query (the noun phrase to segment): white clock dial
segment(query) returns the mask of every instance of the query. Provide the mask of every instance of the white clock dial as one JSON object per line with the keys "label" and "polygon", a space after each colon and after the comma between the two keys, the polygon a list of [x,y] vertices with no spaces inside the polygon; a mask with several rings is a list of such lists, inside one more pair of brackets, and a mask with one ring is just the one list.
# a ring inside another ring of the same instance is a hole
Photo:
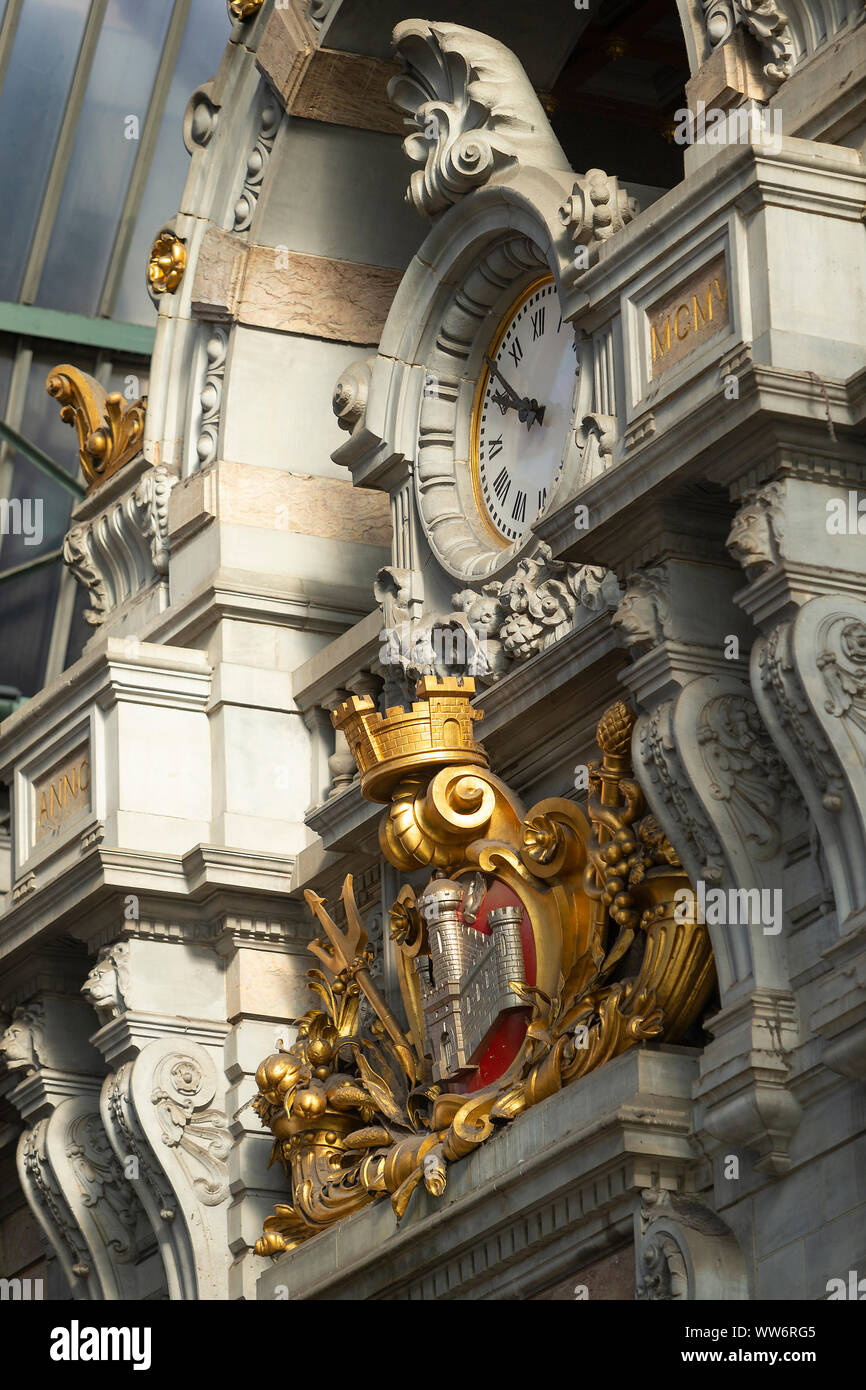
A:
{"label": "white clock dial", "polygon": [[473,487],[488,528],[503,546],[518,540],[546,507],[571,425],[576,375],[575,341],[572,326],[562,321],[558,297],[552,276],[532,284],[505,316],[489,350],[479,382],[472,425]]}

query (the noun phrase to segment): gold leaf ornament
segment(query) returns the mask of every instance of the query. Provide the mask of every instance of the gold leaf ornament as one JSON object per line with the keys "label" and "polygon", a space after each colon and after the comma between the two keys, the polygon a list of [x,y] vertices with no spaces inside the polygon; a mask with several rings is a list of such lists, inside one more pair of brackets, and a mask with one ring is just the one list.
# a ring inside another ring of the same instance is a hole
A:
{"label": "gold leaf ornament", "polygon": [[53,368],[46,380],[46,391],[60,404],[62,421],[75,427],[78,437],[80,465],[90,492],[141,452],[144,434],[146,399],[142,398],[130,402],[119,392],[107,393],[94,378],[70,364],[64,363]]}
{"label": "gold leaf ornament", "polygon": [[180,284],[186,265],[186,249],[182,241],[173,232],[163,231],[156,238],[151,249],[147,269],[147,276],[150,287],[154,294],[174,293]]}

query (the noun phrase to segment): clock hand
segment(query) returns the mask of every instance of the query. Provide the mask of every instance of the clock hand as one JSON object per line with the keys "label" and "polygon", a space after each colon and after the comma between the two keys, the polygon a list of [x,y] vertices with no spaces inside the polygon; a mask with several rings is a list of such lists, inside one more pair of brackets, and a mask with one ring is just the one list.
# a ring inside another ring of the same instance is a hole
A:
{"label": "clock hand", "polygon": [[520,398],[501,373],[493,359],[486,354],[484,360],[492,375],[501,383],[505,394],[495,393],[493,399],[504,415],[509,407],[517,410],[519,418],[530,430],[536,419],[541,425],[546,407],[540,406],[536,400],[526,397]]}

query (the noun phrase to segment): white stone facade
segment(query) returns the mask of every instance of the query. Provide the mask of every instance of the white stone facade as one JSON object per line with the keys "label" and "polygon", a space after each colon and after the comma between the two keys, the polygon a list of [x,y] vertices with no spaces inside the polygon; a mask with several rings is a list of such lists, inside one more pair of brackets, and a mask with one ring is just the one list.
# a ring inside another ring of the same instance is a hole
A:
{"label": "white stone facade", "polygon": [[[356,54],[362,0],[286,8],[271,1],[231,29],[219,73],[192,97],[184,126],[191,171],[172,229],[187,249],[179,291],[161,296],[143,454],[79,504],[64,557],[90,596],[94,632],[79,661],[0,726],[0,772],[13,797],[9,881],[0,922],[3,1093],[12,1118],[0,1130],[50,1254],[53,1297],[206,1299],[340,1297],[532,1298],[619,1249],[634,1252],[633,1298],[822,1299],[829,1280],[866,1265],[861,1088],[866,1074],[866,91],[843,74],[866,71],[866,29],[856,5],[797,0],[767,39],[738,0],[678,0],[695,98],[782,112],[780,142],[688,147],[683,179],[665,191],[572,169],[534,89],[545,83],[488,35],[413,20],[396,35],[402,68],[390,92],[410,124],[405,159],[384,95],[364,115],[292,114],[311,64],[325,50],[383,64],[378,39]],[[454,1171],[441,1220],[424,1195],[400,1227],[385,1201],[271,1264],[251,1248],[286,1183],[250,1103],[257,1066],[306,1009],[307,887],[333,901],[351,871],[387,992],[395,988],[386,912],[401,883],[378,849],[379,807],[362,798],[353,760],[328,714],[351,693],[398,701],[412,675],[470,669],[479,652],[483,737],[494,769],[526,799],[575,795],[574,769],[594,758],[593,730],[604,708],[626,694],[638,713],[632,749],[636,778],[692,881],[728,894],[781,892],[779,920],[709,921],[720,990],[703,1037],[689,1046],[636,1048],[523,1116]],[[465,467],[475,388],[492,329],[513,296],[542,273],[553,274],[564,324],[576,330],[576,395],[551,501],[510,547],[485,539]],[[486,74],[485,98],[470,103],[419,56],[448,52]],[[696,286],[707,269],[720,312],[711,332],[686,351],[676,295],[704,328]],[[425,138],[423,104],[437,98],[464,122]],[[550,34],[538,38],[566,58],[579,29]],[[411,637],[382,658],[400,625]],[[507,1233],[513,1257],[491,1253]]]}

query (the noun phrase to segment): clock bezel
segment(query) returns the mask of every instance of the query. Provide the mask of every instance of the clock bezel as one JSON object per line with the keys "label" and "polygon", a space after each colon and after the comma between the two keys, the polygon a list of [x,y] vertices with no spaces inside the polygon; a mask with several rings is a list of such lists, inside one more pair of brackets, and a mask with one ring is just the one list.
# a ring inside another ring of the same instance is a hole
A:
{"label": "clock bezel", "polygon": [[[484,499],[480,474],[479,441],[481,408],[490,377],[490,369],[483,363],[476,385],[470,421],[469,458],[474,499],[480,518],[496,544],[503,550],[522,545],[525,538],[542,513],[536,514],[516,541],[511,541],[498,530],[490,518],[489,509]],[[557,289],[555,277],[551,271],[547,271],[532,281],[520,292],[501,316],[496,332],[487,350],[487,355],[494,360],[511,323],[524,303],[541,288],[550,285]],[[580,363],[575,357],[575,378],[580,372]],[[554,483],[554,488],[562,468],[561,462]]]}

